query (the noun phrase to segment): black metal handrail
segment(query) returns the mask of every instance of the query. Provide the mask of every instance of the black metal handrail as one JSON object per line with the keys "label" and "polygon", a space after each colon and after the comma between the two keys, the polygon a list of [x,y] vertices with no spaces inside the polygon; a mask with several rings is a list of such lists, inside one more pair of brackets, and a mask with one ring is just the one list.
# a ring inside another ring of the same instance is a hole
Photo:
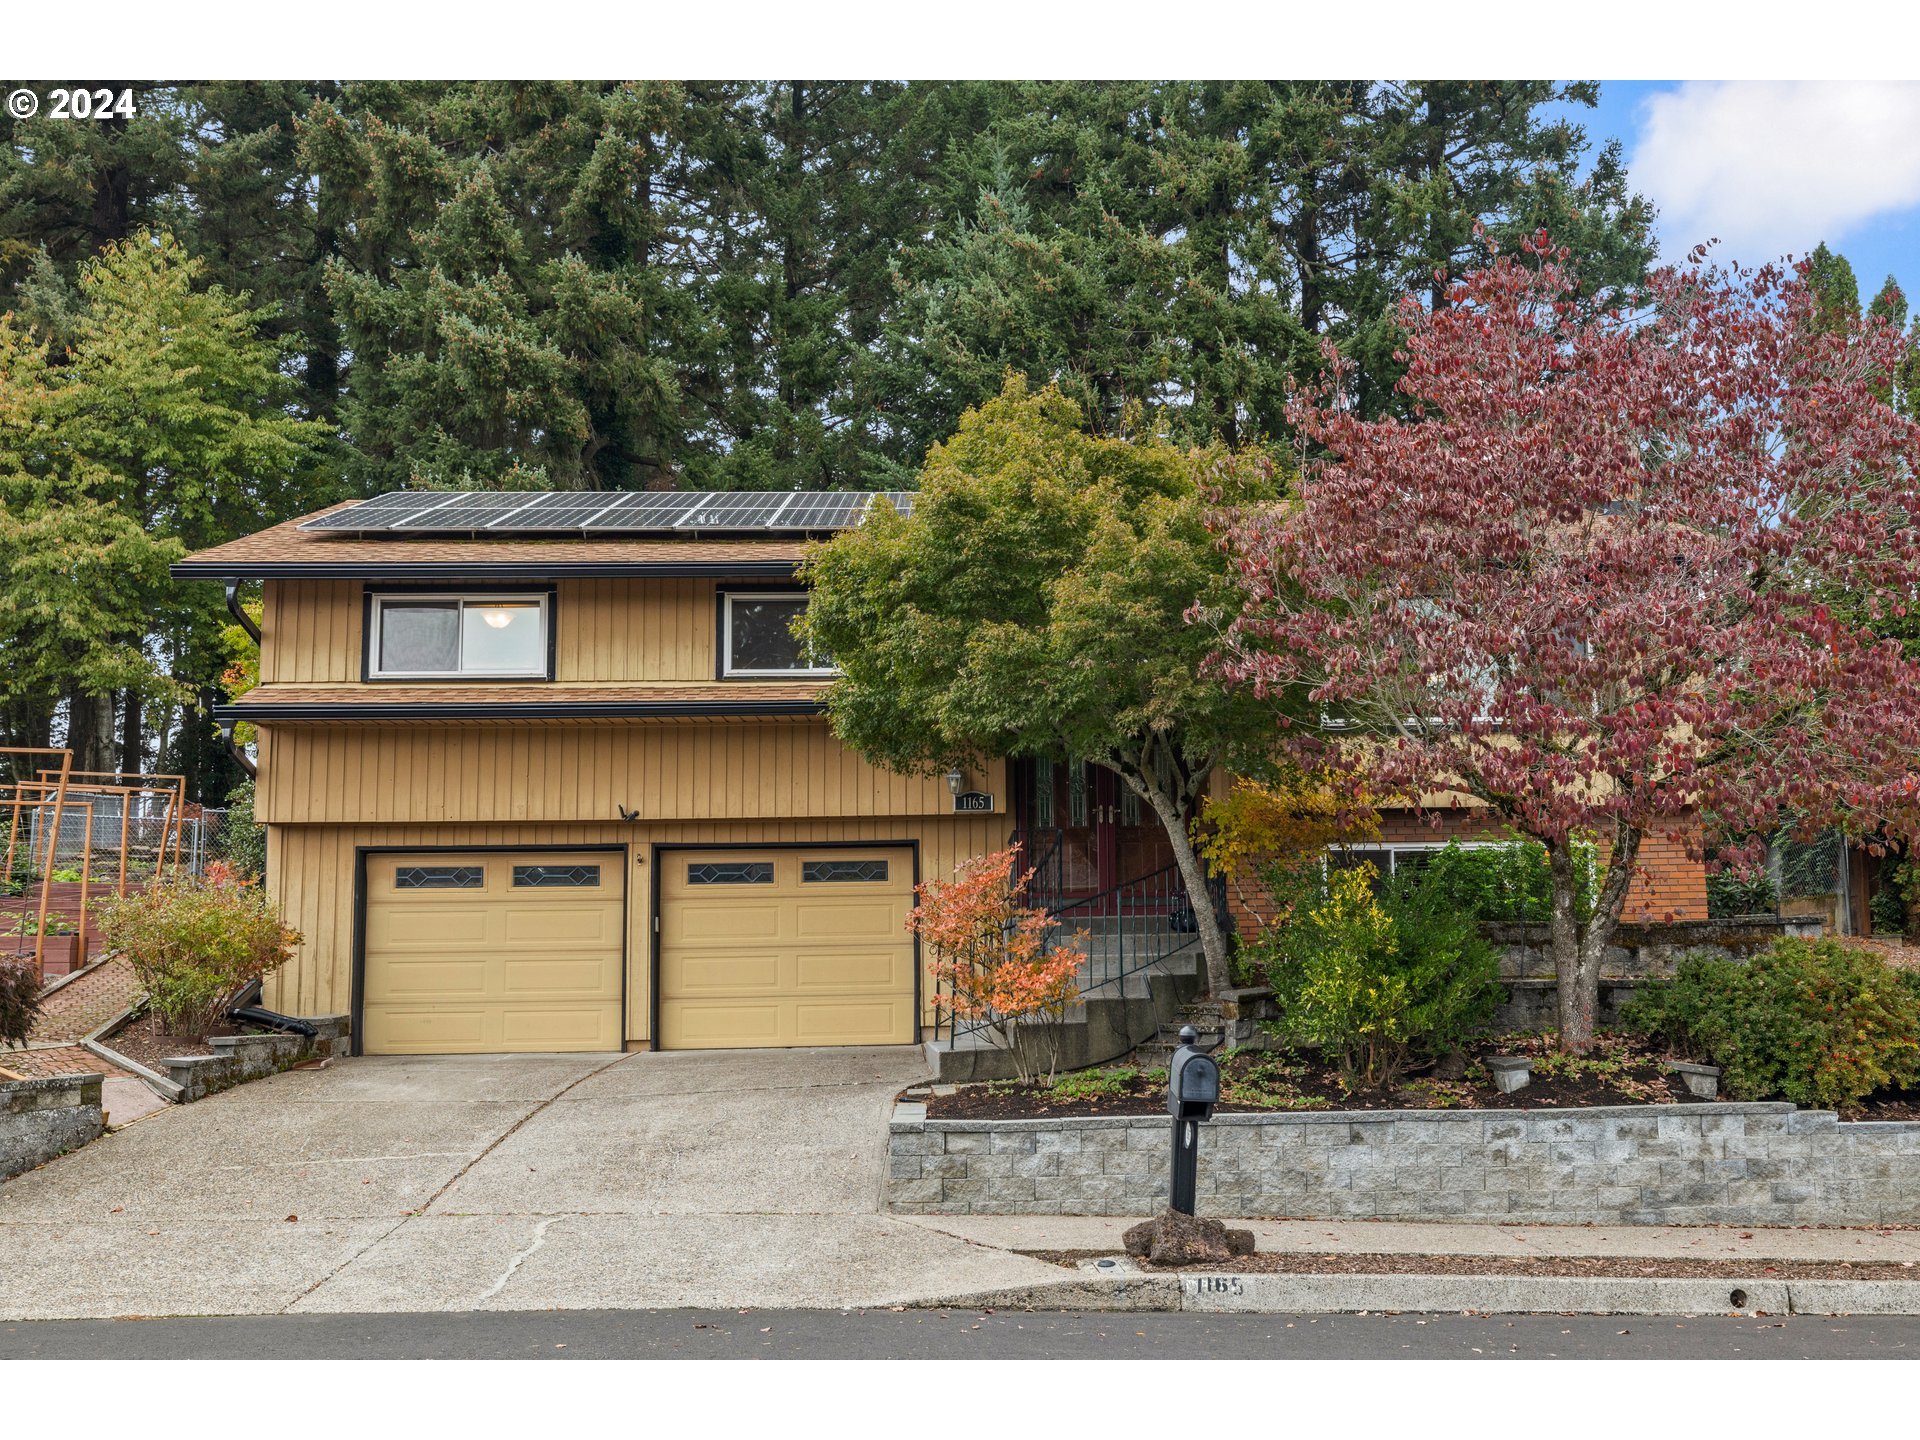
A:
{"label": "black metal handrail", "polygon": [[[1049,952],[1085,933],[1078,993],[1081,998],[1123,986],[1129,977],[1142,973],[1199,945],[1198,923],[1186,885],[1176,866],[1171,864],[1091,895],[1070,898],[1042,891],[1032,883],[1025,903],[1047,909],[1054,921],[1045,939]],[[951,1019],[949,1048],[961,1038],[978,1034],[998,1023],[995,1016]],[[1215,877],[1208,883],[1216,914],[1224,913],[1226,902],[1225,882]]]}

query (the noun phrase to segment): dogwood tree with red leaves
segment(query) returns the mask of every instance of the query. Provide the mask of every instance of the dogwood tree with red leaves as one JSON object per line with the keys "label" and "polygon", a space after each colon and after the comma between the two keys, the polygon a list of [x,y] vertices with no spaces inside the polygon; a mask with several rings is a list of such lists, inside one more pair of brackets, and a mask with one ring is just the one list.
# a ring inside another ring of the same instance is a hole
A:
{"label": "dogwood tree with red leaves", "polygon": [[[1902,337],[1887,324],[1816,325],[1803,270],[1712,268],[1702,251],[1651,278],[1644,310],[1595,314],[1580,305],[1564,258],[1544,238],[1451,283],[1445,309],[1401,308],[1410,419],[1365,420],[1341,405],[1342,363],[1290,412],[1302,438],[1302,476],[1291,501],[1225,521],[1247,609],[1227,626],[1216,662],[1228,679],[1263,691],[1304,684],[1322,708],[1318,733],[1292,737],[1322,761],[1361,771],[1374,794],[1470,796],[1547,846],[1553,883],[1552,936],[1562,1046],[1578,1052],[1591,1044],[1602,956],[1618,923],[1644,836],[1695,834],[1730,843],[1788,824],[1803,832],[1836,824],[1859,836],[1913,825],[1920,749],[1920,667],[1862,627],[1914,607],[1920,592],[1920,428],[1879,398],[1902,356]],[[1594,834],[1612,857],[1594,913],[1577,913],[1572,837]],[[1845,594],[1850,623],[1827,603]]]}

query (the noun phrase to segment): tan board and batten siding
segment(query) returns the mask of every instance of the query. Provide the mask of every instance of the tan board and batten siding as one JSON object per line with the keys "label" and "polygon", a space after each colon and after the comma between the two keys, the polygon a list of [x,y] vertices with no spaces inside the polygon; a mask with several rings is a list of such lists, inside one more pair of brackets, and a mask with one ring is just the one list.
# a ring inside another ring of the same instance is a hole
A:
{"label": "tan board and batten siding", "polygon": [[[782,717],[573,723],[269,723],[261,728],[259,818],[269,825],[269,875],[288,921],[304,935],[298,958],[267,985],[267,1004],[297,1014],[345,1012],[352,1003],[356,850],[381,865],[409,847],[508,847],[521,852],[563,852],[578,846],[618,845],[625,878],[626,1041],[651,1041],[655,846],[787,846],[917,841],[921,879],[946,876],[962,861],[1006,843],[1005,766],[998,762],[969,783],[995,794],[996,814],[956,816],[944,777],[899,776],[869,765],[838,745],[823,718]],[[556,681],[575,684],[714,681],[717,584],[711,580],[560,580],[554,597]],[[262,647],[263,684],[360,685],[364,584],[356,581],[268,581]],[[921,984],[921,1020],[932,1021],[931,986]],[[631,824],[618,818],[622,807],[640,812]],[[878,987],[898,995],[897,978]]]}
{"label": "tan board and batten siding", "polygon": [[[556,629],[555,679],[558,683],[712,681],[716,675],[716,582],[708,580],[587,580],[562,580],[556,587],[554,610]],[[267,581],[263,623],[262,684],[358,682],[362,677],[363,581]],[[733,589],[765,588],[742,582]]]}

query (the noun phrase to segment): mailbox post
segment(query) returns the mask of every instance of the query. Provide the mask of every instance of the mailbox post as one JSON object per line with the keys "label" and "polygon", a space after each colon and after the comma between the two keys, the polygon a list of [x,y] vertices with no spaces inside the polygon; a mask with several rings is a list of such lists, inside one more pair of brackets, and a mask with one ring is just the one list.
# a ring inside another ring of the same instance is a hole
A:
{"label": "mailbox post", "polygon": [[1194,1214],[1197,1182],[1198,1123],[1210,1120],[1220,1094],[1219,1066],[1212,1056],[1196,1046],[1197,1032],[1189,1025],[1180,1030],[1180,1045],[1173,1054],[1169,1067],[1168,1108],[1172,1118],[1172,1143],[1170,1209],[1189,1215]]}

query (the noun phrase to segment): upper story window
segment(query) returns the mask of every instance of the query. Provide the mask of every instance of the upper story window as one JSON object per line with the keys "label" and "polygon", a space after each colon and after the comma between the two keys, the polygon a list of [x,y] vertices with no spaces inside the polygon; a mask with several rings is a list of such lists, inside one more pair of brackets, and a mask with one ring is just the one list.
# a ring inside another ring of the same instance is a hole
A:
{"label": "upper story window", "polygon": [[723,594],[721,648],[724,677],[829,676],[837,673],[829,658],[809,652],[793,632],[793,623],[806,612],[807,598],[803,593],[788,591],[767,593],[727,592]]}
{"label": "upper story window", "polygon": [[477,595],[408,593],[373,596],[370,609],[369,679],[468,677],[551,679],[549,642],[550,602],[545,594],[491,594]]}

